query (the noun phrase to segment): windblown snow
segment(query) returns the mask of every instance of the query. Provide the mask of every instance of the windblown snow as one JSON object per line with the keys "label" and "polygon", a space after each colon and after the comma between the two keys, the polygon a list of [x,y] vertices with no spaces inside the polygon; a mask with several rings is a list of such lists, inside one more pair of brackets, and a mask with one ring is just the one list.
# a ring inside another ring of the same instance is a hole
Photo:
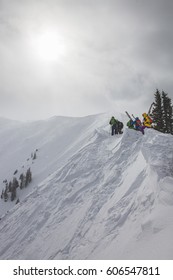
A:
{"label": "windblown snow", "polygon": [[[173,137],[156,131],[152,129],[145,129],[145,135],[125,127],[122,135],[110,136],[109,120],[112,115],[106,114],[100,114],[81,118],[55,117],[48,120],[24,123],[0,119],[0,191],[4,188],[3,180],[10,181],[13,177],[14,171],[18,170],[16,175],[17,179],[23,171],[30,167],[32,174],[32,184],[23,190],[17,189],[17,197],[20,201],[19,203],[0,200],[0,259],[122,259],[173,259]],[[117,118],[126,123],[126,116],[119,114]],[[34,161],[30,154],[37,150],[37,157]]]}

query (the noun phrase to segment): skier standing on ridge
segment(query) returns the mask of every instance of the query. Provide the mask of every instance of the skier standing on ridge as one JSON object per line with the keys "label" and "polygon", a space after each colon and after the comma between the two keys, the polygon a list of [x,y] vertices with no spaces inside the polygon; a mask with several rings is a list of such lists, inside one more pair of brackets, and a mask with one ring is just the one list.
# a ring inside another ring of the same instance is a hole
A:
{"label": "skier standing on ridge", "polygon": [[109,123],[111,126],[112,130],[111,134],[113,137],[114,134],[118,134],[118,122],[113,115],[111,119],[109,122]]}

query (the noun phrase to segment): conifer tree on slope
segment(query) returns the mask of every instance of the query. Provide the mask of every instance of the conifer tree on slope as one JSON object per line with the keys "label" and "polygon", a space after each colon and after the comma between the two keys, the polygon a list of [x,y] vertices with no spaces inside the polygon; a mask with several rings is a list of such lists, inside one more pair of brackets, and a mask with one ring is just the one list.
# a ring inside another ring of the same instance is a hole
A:
{"label": "conifer tree on slope", "polygon": [[11,188],[11,201],[13,201],[16,197],[16,190],[19,186],[19,184],[16,178],[14,176]]}
{"label": "conifer tree on slope", "polygon": [[26,173],[26,179],[25,186],[26,186],[30,183],[32,179],[32,175],[30,169],[31,168],[29,168]]}
{"label": "conifer tree on slope", "polygon": [[20,189],[23,189],[25,186],[26,179],[24,175],[22,174],[24,173],[22,173],[19,178],[20,181],[21,179],[20,185]]}
{"label": "conifer tree on slope", "polygon": [[4,200],[6,203],[8,199],[8,195],[7,190],[5,190],[4,195]]}
{"label": "conifer tree on slope", "polygon": [[173,116],[171,100],[168,96],[168,94],[166,94],[163,90],[162,92],[162,96],[163,112],[164,129],[165,134],[166,133],[171,133],[172,135],[173,131]]}
{"label": "conifer tree on slope", "polygon": [[1,197],[2,200],[4,197],[4,190],[2,190]]}
{"label": "conifer tree on slope", "polygon": [[16,186],[14,185],[12,185],[11,197],[11,201],[13,201],[16,197]]}
{"label": "conifer tree on slope", "polygon": [[169,109],[169,115],[171,116],[170,123],[170,132],[173,136],[173,106],[172,103]]}
{"label": "conifer tree on slope", "polygon": [[151,114],[153,121],[155,125],[154,128],[159,131],[162,132],[164,132],[164,128],[163,115],[162,100],[161,95],[158,89],[157,88],[155,95],[154,93],[155,99],[154,106]]}

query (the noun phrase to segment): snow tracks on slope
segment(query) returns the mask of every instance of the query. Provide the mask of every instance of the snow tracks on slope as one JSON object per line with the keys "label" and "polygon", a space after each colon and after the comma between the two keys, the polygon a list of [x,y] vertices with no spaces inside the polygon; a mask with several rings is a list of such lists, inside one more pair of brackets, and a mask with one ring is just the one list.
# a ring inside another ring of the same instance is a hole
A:
{"label": "snow tracks on slope", "polygon": [[[0,258],[5,259],[105,259],[132,258],[136,259],[145,258],[172,258],[173,246],[170,242],[170,234],[173,228],[172,209],[172,172],[171,168],[172,136],[160,134],[152,130],[147,130],[144,136],[139,132],[126,129],[123,135],[113,137],[108,134],[104,125],[89,134],[87,143],[72,156],[64,167],[50,176],[31,194],[27,197],[26,201],[16,206],[15,211],[10,213],[3,218],[0,224]],[[161,244],[164,239],[164,245]]]}

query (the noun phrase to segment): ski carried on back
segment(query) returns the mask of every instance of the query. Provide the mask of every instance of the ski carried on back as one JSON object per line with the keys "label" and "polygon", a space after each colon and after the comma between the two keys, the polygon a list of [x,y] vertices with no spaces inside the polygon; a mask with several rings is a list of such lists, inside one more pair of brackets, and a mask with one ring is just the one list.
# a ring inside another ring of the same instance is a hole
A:
{"label": "ski carried on back", "polygon": [[[126,111],[125,112],[129,118],[130,119],[127,124],[127,125],[130,129],[134,129],[142,132],[143,135],[144,133],[144,127],[143,127],[141,122],[139,118],[134,116],[133,113],[131,118],[130,114]],[[132,118],[133,116],[134,120]]]}
{"label": "ski carried on back", "polygon": [[129,119],[133,121],[132,117],[131,117],[127,111],[125,111],[125,112],[129,118]]}

